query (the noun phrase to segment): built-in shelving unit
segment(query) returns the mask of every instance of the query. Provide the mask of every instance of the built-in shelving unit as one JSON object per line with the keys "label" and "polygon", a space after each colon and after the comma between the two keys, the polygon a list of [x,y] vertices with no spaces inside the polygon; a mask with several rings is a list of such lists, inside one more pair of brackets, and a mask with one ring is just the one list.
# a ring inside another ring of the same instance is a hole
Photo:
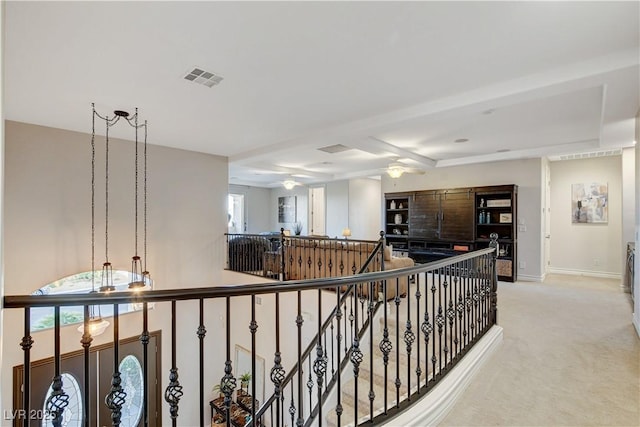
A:
{"label": "built-in shelving unit", "polygon": [[497,265],[499,280],[514,282],[517,278],[517,185],[512,185],[430,190],[385,194],[383,221],[387,240],[394,248],[394,252],[412,257],[416,262],[423,263],[482,248],[487,247],[492,233],[497,233],[499,246]]}
{"label": "built-in shelving unit", "polygon": [[409,217],[411,197],[407,194],[385,194],[385,200],[384,227],[388,243],[393,245],[394,251],[404,255],[408,251],[409,223]]}
{"label": "built-in shelving unit", "polygon": [[475,193],[475,207],[476,217],[475,234],[476,246],[480,248],[488,245],[491,233],[496,233],[498,237],[499,248],[497,266],[499,280],[508,281],[515,281],[517,277],[517,267],[516,263],[517,257],[517,185],[502,186],[479,188]]}

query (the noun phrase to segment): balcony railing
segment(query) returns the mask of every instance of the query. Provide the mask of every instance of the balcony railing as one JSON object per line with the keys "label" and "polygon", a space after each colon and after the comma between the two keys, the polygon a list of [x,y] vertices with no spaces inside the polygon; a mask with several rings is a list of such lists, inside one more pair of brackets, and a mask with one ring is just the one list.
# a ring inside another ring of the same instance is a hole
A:
{"label": "balcony railing", "polygon": [[[20,345],[23,351],[25,372],[19,411],[26,416],[16,425],[31,425],[29,417],[32,413],[31,350],[35,340],[31,337],[30,310],[35,307],[53,307],[55,314],[54,342],[51,350],[55,363],[52,391],[46,405],[53,426],[61,426],[68,398],[61,376],[60,306],[85,306],[84,333],[80,342],[85,355],[84,389],[89,390],[88,356],[92,341],[89,326],[90,306],[113,305],[113,343],[116,362],[120,338],[118,304],[141,303],[140,345],[144,350],[143,370],[147,369],[149,330],[157,327],[149,322],[149,304],[155,303],[155,310],[165,310],[171,315],[169,336],[171,359],[164,382],[164,414],[175,425],[210,425],[214,414],[228,426],[249,425],[271,426],[340,425],[383,422],[415,402],[417,396],[428,393],[496,322],[497,280],[495,265],[497,244],[494,238],[490,248],[410,268],[386,271],[376,271],[349,276],[250,285],[149,291],[141,294],[132,292],[62,296],[4,296],[4,308],[24,310],[24,336]],[[257,379],[257,355],[273,354],[272,366],[266,369],[264,403],[254,398],[260,393],[254,380],[247,391],[237,391],[239,373],[233,368],[232,351],[241,338],[250,343],[252,379]],[[111,391],[104,398],[114,424],[119,426],[121,409],[127,398],[120,383],[120,372],[114,363]],[[178,328],[195,330],[198,348],[188,349],[191,357],[178,360]],[[231,333],[235,310],[240,310],[248,327],[241,333]],[[183,399],[197,400],[198,414],[179,412]],[[224,327],[220,330],[205,322],[211,310],[223,320]],[[91,425],[89,396],[84,396],[83,415],[84,425]],[[186,389],[180,381],[185,378],[198,378],[197,389]],[[219,383],[221,398],[211,399],[210,382]],[[382,247],[378,246],[360,268],[364,272]],[[149,426],[148,405],[145,395],[142,423]],[[197,316],[183,317],[180,313],[193,311],[193,302],[197,303]],[[213,380],[204,385],[215,361]],[[150,386],[146,370],[143,374],[145,391]]]}

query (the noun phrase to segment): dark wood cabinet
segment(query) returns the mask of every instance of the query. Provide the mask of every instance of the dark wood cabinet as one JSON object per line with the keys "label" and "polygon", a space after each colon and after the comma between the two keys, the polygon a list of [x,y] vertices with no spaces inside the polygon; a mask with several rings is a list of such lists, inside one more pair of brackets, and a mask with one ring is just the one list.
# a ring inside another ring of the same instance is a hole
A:
{"label": "dark wood cabinet", "polygon": [[416,262],[423,263],[488,246],[491,233],[498,233],[499,250],[497,267],[500,281],[516,281],[517,251],[517,186],[512,185],[499,186],[472,187],[385,194],[384,222],[387,241],[394,245],[394,250],[406,251]]}
{"label": "dark wood cabinet", "polygon": [[421,191],[415,193],[410,215],[410,237],[431,240],[460,241],[473,241],[474,231],[473,218],[474,214],[473,203],[474,205],[473,193],[468,189],[453,189],[451,190]]}
{"label": "dark wood cabinet", "polygon": [[413,238],[430,239],[439,239],[440,203],[439,193],[433,191],[423,191],[413,194],[414,199],[410,211],[410,222],[411,226],[409,235]]}
{"label": "dark wood cabinet", "polygon": [[469,242],[474,240],[474,196],[471,189],[459,189],[457,190],[445,190],[440,193],[441,210],[440,227],[440,240]]}

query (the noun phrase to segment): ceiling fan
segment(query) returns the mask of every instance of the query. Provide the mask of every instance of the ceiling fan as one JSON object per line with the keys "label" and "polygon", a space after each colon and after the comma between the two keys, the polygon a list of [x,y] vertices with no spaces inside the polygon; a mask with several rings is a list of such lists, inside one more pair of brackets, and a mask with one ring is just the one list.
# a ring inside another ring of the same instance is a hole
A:
{"label": "ceiling fan", "polygon": [[386,170],[387,174],[392,178],[398,178],[405,173],[412,174],[424,174],[426,170],[411,167],[403,163],[398,161],[390,162]]}

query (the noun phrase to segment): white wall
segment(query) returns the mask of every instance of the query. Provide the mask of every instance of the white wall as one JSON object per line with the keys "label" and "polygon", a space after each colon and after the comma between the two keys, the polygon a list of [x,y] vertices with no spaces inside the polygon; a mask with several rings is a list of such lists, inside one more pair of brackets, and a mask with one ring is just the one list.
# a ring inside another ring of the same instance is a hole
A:
{"label": "white wall", "polygon": [[351,229],[353,238],[367,240],[378,240],[380,231],[384,228],[380,228],[382,222],[381,211],[382,207],[381,182],[379,179],[363,179],[350,179],[349,184],[349,225]]}
{"label": "white wall", "polygon": [[[3,233],[4,180],[4,106],[4,78],[0,77],[0,331],[3,330],[3,316],[4,311],[2,302],[4,297],[4,256]],[[5,53],[4,44],[4,14],[6,2],[1,2],[0,8],[0,76],[4,76],[4,51]],[[8,380],[8,371],[3,368],[0,372],[0,384],[5,384]],[[0,386],[0,413],[4,414],[4,410],[8,408],[4,405],[3,394],[3,388]],[[3,366],[4,340],[0,340],[0,366]]]}
{"label": "white wall", "polygon": [[[5,125],[5,192],[4,197],[5,295],[27,294],[49,282],[74,273],[91,270],[90,163],[90,135],[8,121]],[[209,286],[221,280],[224,260],[224,234],[226,230],[227,160],[221,157],[149,145],[149,183],[148,266],[157,289]],[[133,249],[133,199],[132,142],[111,140],[110,213],[110,260],[116,268],[129,269]],[[14,326],[22,324],[22,310],[3,310],[2,408],[12,408],[12,391],[11,368],[22,363],[22,352],[18,344],[24,332]],[[167,386],[170,359],[170,325],[169,304],[158,304],[150,315],[150,330],[163,329],[162,366],[162,390]],[[97,138],[98,166],[96,205],[96,262],[98,269],[103,261],[104,206],[102,178],[104,141]],[[188,392],[180,404],[185,423],[197,423],[197,375],[183,375],[179,379]],[[48,357],[52,347],[52,332],[35,332],[32,360]],[[178,326],[179,340],[190,341],[195,337],[195,325],[186,321],[196,314],[180,305],[179,314],[186,320]],[[140,314],[123,315],[120,325],[121,337],[140,335]],[[62,328],[62,352],[80,349],[80,336],[73,326]],[[214,346],[208,350],[211,366],[207,381],[214,375],[213,368],[223,366],[223,353]],[[178,346],[178,361],[193,361],[193,346]],[[110,341],[113,332],[111,326],[105,334],[95,339],[94,345]],[[220,330],[211,327],[209,335],[213,343]],[[166,420],[168,412],[166,406],[162,409]]]}
{"label": "white wall", "polygon": [[424,175],[410,174],[405,174],[398,179],[392,179],[384,174],[382,180],[382,193],[405,191],[411,191],[465,187],[517,184],[519,188],[518,201],[518,221],[527,231],[518,230],[518,263],[524,263],[524,267],[518,266],[518,280],[529,280],[538,281],[542,280],[544,273],[542,251],[542,217],[541,213],[542,185],[544,172],[541,159],[527,159],[442,168],[430,169]]}
{"label": "white wall", "polygon": [[246,225],[247,227],[245,232],[251,234],[256,234],[261,232],[278,230],[271,228],[270,217],[265,214],[265,209],[270,207],[270,200],[271,190],[266,188],[238,185],[229,185],[229,193],[240,194],[244,194],[244,204]]}
{"label": "white wall", "polygon": [[292,223],[282,223],[278,222],[278,198],[284,196],[296,196],[296,214],[297,222],[301,223],[303,227],[302,233],[303,235],[308,233],[308,188],[304,186],[296,186],[291,190],[287,190],[282,187],[274,188],[270,190],[270,202],[268,206],[269,211],[267,212],[262,211],[262,214],[269,217],[271,226],[270,229],[264,231],[278,231],[282,228],[291,230],[291,234],[293,234],[293,230]]}
{"label": "white wall", "polygon": [[[639,337],[640,335],[640,149],[635,149],[635,163],[636,167],[635,172],[635,234],[634,238],[635,244],[634,283],[634,293],[635,297],[634,302],[634,307],[633,322]],[[640,109],[636,115],[635,134],[636,148],[640,142]]]}
{"label": "white wall", "polygon": [[326,235],[335,238],[335,237],[342,238],[342,231],[345,227],[350,226],[349,215],[349,211],[351,202],[350,197],[349,181],[345,180],[329,182],[325,184],[326,206]]}
{"label": "white wall", "polygon": [[[323,184],[325,188],[326,208],[326,228],[325,232],[326,236],[342,238],[342,230],[348,225],[352,232],[352,239],[377,240],[380,232],[382,199],[380,190],[381,185],[379,180],[363,178],[357,179],[334,181]],[[303,224],[303,235],[308,233],[308,187],[297,186],[292,190],[288,191],[283,188],[271,189],[271,205],[269,214],[273,229],[278,230],[282,227],[290,229],[290,224],[281,224],[277,222],[277,209],[278,197],[289,195],[297,195],[298,220]]]}
{"label": "white wall", "polygon": [[632,147],[623,149],[622,156],[622,229],[621,250],[622,264],[621,268],[624,273],[626,266],[627,242],[631,242],[635,241],[635,218],[636,214],[635,209],[636,204],[635,199],[635,148]]}
{"label": "white wall", "polygon": [[[594,275],[605,277],[620,278],[623,264],[622,249],[622,172],[622,160],[620,155],[607,157],[551,162],[551,271]],[[608,224],[572,223],[571,200],[571,184],[593,182],[608,183]]]}

